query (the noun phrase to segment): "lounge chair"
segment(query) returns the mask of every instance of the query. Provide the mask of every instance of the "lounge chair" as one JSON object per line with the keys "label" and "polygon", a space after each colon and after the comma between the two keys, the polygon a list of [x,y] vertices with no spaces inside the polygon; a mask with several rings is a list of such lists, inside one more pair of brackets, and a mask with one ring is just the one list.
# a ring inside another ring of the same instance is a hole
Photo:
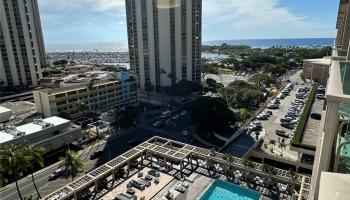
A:
{"label": "lounge chair", "polygon": [[182,193],[184,193],[185,192],[185,188],[180,185],[182,184],[179,184],[175,186],[174,189]]}

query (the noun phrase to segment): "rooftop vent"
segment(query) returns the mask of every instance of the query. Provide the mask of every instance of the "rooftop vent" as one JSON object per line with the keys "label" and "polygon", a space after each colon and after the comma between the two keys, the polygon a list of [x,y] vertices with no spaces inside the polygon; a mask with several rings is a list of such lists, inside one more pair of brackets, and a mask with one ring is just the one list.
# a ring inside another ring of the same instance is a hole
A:
{"label": "rooftop vent", "polygon": [[55,126],[51,123],[49,123],[42,120],[44,119],[34,119],[33,124],[35,124],[41,126],[43,130],[44,129],[49,128]]}
{"label": "rooftop vent", "polygon": [[16,128],[17,127],[11,126],[6,126],[4,130],[7,134],[10,134],[14,136],[14,138],[24,136],[25,134],[25,132],[18,131]]}

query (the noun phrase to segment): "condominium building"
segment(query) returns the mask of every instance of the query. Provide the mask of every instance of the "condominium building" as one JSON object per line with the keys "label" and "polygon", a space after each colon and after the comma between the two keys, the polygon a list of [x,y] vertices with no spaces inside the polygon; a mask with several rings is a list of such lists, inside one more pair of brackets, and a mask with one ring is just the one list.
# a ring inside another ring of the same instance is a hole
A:
{"label": "condominium building", "polygon": [[126,9],[130,66],[131,70],[138,78],[138,83],[144,90],[144,85],[149,83],[158,89],[165,86],[169,86],[181,80],[187,80],[195,82],[200,82],[201,78],[201,32],[202,0],[126,0]]}
{"label": "condominium building", "polygon": [[350,193],[350,104],[350,48],[349,44],[350,36],[350,5],[348,0],[340,0],[337,22],[337,34],[334,48],[333,49],[326,94],[327,101],[325,110],[322,115],[322,122],[323,126],[319,129],[322,133],[317,145],[312,178],[312,193],[311,198],[322,200],[337,199],[349,199]]}
{"label": "condominium building", "polygon": [[81,138],[81,127],[72,123],[68,120],[55,116],[44,119],[34,119],[34,121],[30,123],[24,124],[20,126],[8,126],[1,130],[0,131],[0,147],[10,144],[20,144],[25,141],[33,145],[44,147],[47,152],[53,151],[62,147],[69,144],[75,140]]}
{"label": "condominium building", "polygon": [[116,108],[124,108],[128,106],[133,106],[137,104],[137,93],[134,79],[129,77],[126,79],[116,79],[94,80],[79,82],[81,81],[76,80],[72,83],[66,83],[57,88],[51,88],[41,89],[33,91],[34,101],[38,112],[43,114],[46,117],[57,115],[65,116],[71,118],[76,118],[81,116],[90,111],[91,112],[101,113]]}
{"label": "condominium building", "polygon": [[42,78],[41,70],[41,66],[45,61],[45,51],[41,26],[37,0],[0,0],[0,87],[17,86],[36,86],[38,83],[38,79]]}

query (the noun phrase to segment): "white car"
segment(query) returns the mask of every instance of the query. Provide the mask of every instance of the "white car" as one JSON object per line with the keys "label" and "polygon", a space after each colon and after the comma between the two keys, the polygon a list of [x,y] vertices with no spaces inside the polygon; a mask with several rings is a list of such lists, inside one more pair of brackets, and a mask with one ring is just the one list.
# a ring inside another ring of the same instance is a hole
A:
{"label": "white car", "polygon": [[186,115],[187,113],[188,112],[184,110],[179,114],[182,116]]}
{"label": "white car", "polygon": [[174,120],[178,119],[179,117],[179,115],[175,115],[171,118]]}

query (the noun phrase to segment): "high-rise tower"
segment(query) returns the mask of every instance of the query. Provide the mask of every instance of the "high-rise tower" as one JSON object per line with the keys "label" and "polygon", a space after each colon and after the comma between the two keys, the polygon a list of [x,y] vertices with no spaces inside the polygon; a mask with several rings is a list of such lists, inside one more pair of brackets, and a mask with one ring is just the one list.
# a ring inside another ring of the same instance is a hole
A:
{"label": "high-rise tower", "polygon": [[41,70],[41,65],[45,63],[45,51],[41,26],[37,0],[0,0],[0,87],[23,86],[36,86],[38,83],[38,79],[42,77]]}
{"label": "high-rise tower", "polygon": [[158,89],[164,86],[169,86],[173,83],[183,80],[188,80],[196,82],[200,82],[201,78],[201,67],[200,63],[201,57],[201,46],[202,0],[126,0],[126,10],[130,59],[130,67],[132,71],[138,78],[139,83],[142,89],[146,83],[150,83]]}

